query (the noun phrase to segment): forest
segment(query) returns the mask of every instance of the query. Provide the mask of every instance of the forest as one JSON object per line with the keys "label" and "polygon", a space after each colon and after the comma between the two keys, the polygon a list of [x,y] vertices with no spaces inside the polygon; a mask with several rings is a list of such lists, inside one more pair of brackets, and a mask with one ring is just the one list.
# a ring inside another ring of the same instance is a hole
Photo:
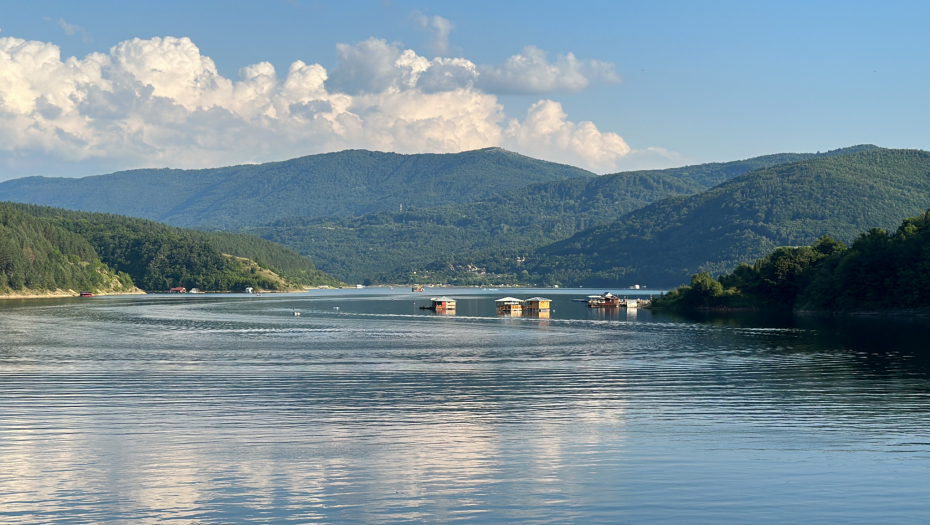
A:
{"label": "forest", "polygon": [[[78,212],[32,205],[0,203],[3,228],[0,232],[0,283],[4,291],[85,289],[94,291],[107,288],[106,275],[116,275],[125,288],[138,287],[147,291],[165,291],[176,286],[213,291],[241,290],[247,287],[274,290],[304,286],[339,285],[339,281],[315,269],[310,261],[268,241],[244,235],[203,232],[172,227],[150,221],[109,214]],[[268,274],[227,255],[253,260],[259,266],[282,276],[284,280],[268,278]]]}
{"label": "forest", "polygon": [[[424,208],[408,207],[403,211],[372,213],[356,217],[290,217],[261,226],[245,227],[241,230],[284,244],[316,261],[322,269],[347,281],[360,283],[443,282],[463,285],[526,282],[518,262],[548,244],[565,239],[580,231],[608,224],[639,208],[673,196],[696,194],[719,182],[757,169],[788,162],[845,155],[875,149],[873,145],[855,147],[815,154],[779,154],[725,163],[715,163],[660,170],[638,171],[536,183],[508,191],[499,196],[481,201]],[[485,275],[475,272],[479,267],[485,269]]]}
{"label": "forest", "polygon": [[654,307],[697,309],[769,309],[807,311],[911,311],[930,308],[930,210],[918,216],[905,219],[895,231],[889,232],[880,228],[872,228],[858,236],[850,247],[827,236],[806,247],[781,247],[751,265],[742,264],[733,271],[715,278],[705,271],[692,276],[690,285],[682,286],[654,301]]}
{"label": "forest", "polygon": [[813,159],[761,169],[737,177],[696,195],[671,197],[630,213],[611,224],[590,229],[536,251],[526,262],[528,271],[551,283],[566,285],[646,284],[653,287],[675,286],[688,281],[689,276],[705,271],[714,276],[732,270],[742,263],[759,259],[779,247],[808,245],[825,234],[847,243],[869,227],[894,228],[903,219],[921,212],[930,206],[930,153],[924,151],[878,149],[849,155]]}
{"label": "forest", "polygon": [[575,167],[538,160],[497,148],[488,148],[452,154],[401,154],[355,150],[314,155],[278,162],[196,170],[162,169],[143,169],[77,179],[65,178],[28,177],[0,183],[0,199],[88,211],[105,212],[154,220],[177,226],[229,230],[291,217],[357,216],[370,213],[399,211],[403,208],[434,206],[483,200],[536,182],[595,177],[593,173]]}

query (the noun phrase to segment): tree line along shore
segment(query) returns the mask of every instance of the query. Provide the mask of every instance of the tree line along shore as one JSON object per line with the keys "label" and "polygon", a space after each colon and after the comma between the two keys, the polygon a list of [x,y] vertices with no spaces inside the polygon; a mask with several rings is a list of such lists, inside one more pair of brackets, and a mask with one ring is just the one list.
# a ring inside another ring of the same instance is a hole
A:
{"label": "tree line along shore", "polygon": [[780,247],[751,265],[742,264],[732,271],[714,278],[707,271],[693,275],[690,283],[654,300],[654,308],[721,310],[777,310],[801,312],[834,312],[930,314],[930,210],[920,215],[905,219],[895,231],[873,228],[861,234],[850,246],[826,236],[809,246],[797,247]]}
{"label": "tree line along shore", "polygon": [[316,269],[310,260],[272,242],[246,235],[220,232],[208,232],[172,227],[151,221],[108,214],[72,211],[26,204],[0,203],[0,295],[11,297],[28,297],[70,295],[78,291],[88,291],[99,294],[116,294],[167,291],[174,287],[196,288],[206,291],[241,291],[248,287],[258,290],[280,291],[297,290],[318,286],[340,286],[340,281]]}

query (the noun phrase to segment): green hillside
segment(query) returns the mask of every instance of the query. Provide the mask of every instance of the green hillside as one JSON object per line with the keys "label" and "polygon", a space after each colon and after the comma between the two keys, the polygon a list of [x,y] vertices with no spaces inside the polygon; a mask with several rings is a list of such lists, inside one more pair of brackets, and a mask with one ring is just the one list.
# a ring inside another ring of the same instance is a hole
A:
{"label": "green hillside", "polygon": [[751,265],[742,264],[733,272],[714,279],[706,272],[692,276],[690,286],[683,286],[656,300],[653,306],[676,308],[705,308],[852,311],[913,310],[930,308],[930,211],[906,220],[890,235],[885,229],[873,228],[859,236],[850,248],[828,237],[822,238],[809,247],[780,248]]}
{"label": "green hillside", "polygon": [[150,219],[175,225],[229,229],[245,225],[262,224],[288,217],[355,216],[373,212],[394,211],[413,206],[420,207],[469,202],[488,198],[509,190],[537,182],[595,176],[590,172],[569,166],[537,160],[497,148],[490,148],[454,154],[429,154],[407,155],[356,150],[308,156],[281,162],[197,170],[154,169],[129,171],[77,179],[32,177],[0,183],[0,199],[88,211],[105,212]]}
{"label": "green hillside", "polygon": [[813,159],[750,172],[702,193],[688,197],[672,197],[631,213],[614,223],[584,231],[540,250],[527,262],[530,272],[547,282],[571,285],[622,285],[638,283],[656,287],[673,286],[687,281],[690,275],[703,271],[716,274],[731,270],[741,263],[758,259],[780,246],[805,245],[826,234],[849,242],[861,231],[874,226],[891,228],[905,217],[916,214],[930,206],[930,153],[924,151],[876,149],[848,155]]}
{"label": "green hillside", "polygon": [[349,282],[397,283],[402,282],[451,282],[459,284],[486,284],[519,280],[515,274],[505,278],[496,273],[515,273],[514,261],[530,254],[537,248],[566,238],[581,230],[613,222],[629,212],[674,195],[699,193],[709,184],[774,164],[801,159],[838,156],[875,148],[871,146],[857,146],[819,154],[779,154],[725,163],[715,163],[662,170],[629,172],[595,177],[536,183],[485,201],[426,208],[409,209],[402,213],[378,213],[355,217],[281,219],[265,226],[247,228],[246,231],[288,246],[316,261],[322,269]]}
{"label": "green hillside", "polygon": [[[509,192],[503,196],[487,201],[408,210],[402,213],[382,213],[343,218],[297,218],[283,219],[262,227],[248,228],[244,231],[281,243],[317,261],[322,269],[349,282],[397,283],[418,279],[407,274],[435,266],[458,265],[508,259],[529,253],[535,248],[569,236],[580,229],[614,220],[625,213],[670,195],[699,191],[700,187],[668,176],[646,173],[630,175],[621,174],[588,179],[540,183]],[[461,284],[482,281],[473,279],[469,281],[456,280]]]}
{"label": "green hillside", "polygon": [[876,145],[858,145],[819,153],[785,153],[773,154],[736,161],[721,163],[709,163],[662,170],[655,170],[647,173],[669,175],[685,181],[690,181],[706,189],[717,185],[725,181],[751,171],[772,166],[812,159],[847,155],[866,151],[879,149]]}
{"label": "green hillside", "polygon": [[[138,287],[148,291],[164,291],[176,286],[214,291],[241,290],[247,287],[275,290],[322,285],[338,285],[339,281],[316,270],[310,261],[284,248],[267,241],[244,235],[209,233],[172,227],[151,221],[108,214],[78,212],[32,205],[0,203],[0,208],[15,217],[26,217],[35,224],[46,225],[49,232],[65,232],[45,250],[53,254],[60,253],[67,258],[90,263],[97,261],[117,272],[122,272]],[[17,260],[26,249],[8,241],[3,247],[0,260]],[[57,270],[54,266],[41,266],[38,271],[45,276]],[[23,275],[18,267],[14,267],[11,276]],[[272,265],[271,261],[282,266],[280,270]],[[235,257],[253,260],[254,264]]]}
{"label": "green hillside", "polygon": [[61,291],[129,291],[133,289],[131,278],[125,273],[118,274],[103,263],[91,245],[86,239],[57,225],[55,221],[30,215],[18,207],[0,203],[0,295],[14,293],[37,293]]}

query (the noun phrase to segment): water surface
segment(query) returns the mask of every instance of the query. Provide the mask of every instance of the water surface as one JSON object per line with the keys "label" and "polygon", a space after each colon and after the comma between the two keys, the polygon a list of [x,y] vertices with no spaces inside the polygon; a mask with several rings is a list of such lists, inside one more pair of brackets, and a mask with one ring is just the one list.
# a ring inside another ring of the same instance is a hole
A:
{"label": "water surface", "polygon": [[[236,295],[154,296],[0,302],[0,523],[134,522],[223,523],[235,521],[353,523],[423,522],[628,523],[926,523],[930,518],[930,327],[925,320],[681,316],[591,310],[572,300],[592,290],[441,290],[460,300],[454,316],[419,310],[429,297],[403,288],[256,296]],[[497,317],[492,301],[507,294],[527,298],[542,293],[554,299],[551,319]]]}

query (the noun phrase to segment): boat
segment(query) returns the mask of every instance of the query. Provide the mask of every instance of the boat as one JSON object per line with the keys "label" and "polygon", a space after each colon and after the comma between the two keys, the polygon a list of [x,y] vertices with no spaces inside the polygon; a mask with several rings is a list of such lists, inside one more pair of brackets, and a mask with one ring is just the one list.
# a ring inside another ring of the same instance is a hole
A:
{"label": "boat", "polygon": [[423,292],[424,290],[423,286],[419,285],[414,285],[411,289],[412,292]]}
{"label": "boat", "polygon": [[80,297],[92,297],[95,295],[91,292],[87,291],[83,291],[81,292],[80,293]]}

